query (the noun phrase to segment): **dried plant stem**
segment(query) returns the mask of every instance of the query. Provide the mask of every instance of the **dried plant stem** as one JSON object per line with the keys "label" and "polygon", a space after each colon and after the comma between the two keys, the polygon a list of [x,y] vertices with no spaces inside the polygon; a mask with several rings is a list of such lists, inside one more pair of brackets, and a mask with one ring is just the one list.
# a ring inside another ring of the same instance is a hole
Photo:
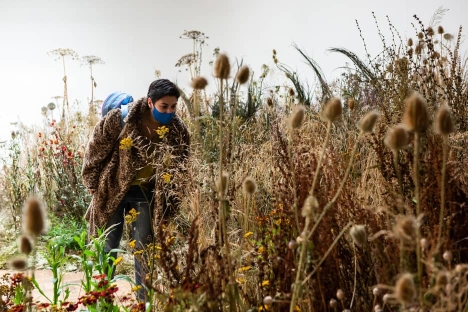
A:
{"label": "dried plant stem", "polygon": [[[403,187],[401,171],[399,166],[398,155],[398,150],[393,150],[393,157],[394,165],[397,176],[399,187],[400,195],[403,199],[404,194],[403,191]],[[403,205],[399,205],[399,213],[402,214],[404,213],[403,209]]]}
{"label": "dried plant stem", "polygon": [[356,291],[357,281],[357,259],[356,248],[355,244],[353,244],[354,260],[354,278],[353,293],[350,305],[350,309],[352,308]]}
{"label": "dried plant stem", "polygon": [[294,136],[294,129],[291,129],[290,134],[290,145],[288,149],[288,156],[290,164],[291,171],[292,173],[293,193],[294,198],[293,207],[293,211],[294,211],[296,226],[298,230],[300,226],[299,220],[298,207],[297,188],[296,181],[296,177],[293,160],[292,159],[292,146],[294,146],[293,142]]}
{"label": "dried plant stem", "polygon": [[[414,143],[414,155],[413,176],[415,187],[416,211],[416,216],[418,219],[421,212],[420,197],[419,172],[419,154],[420,136],[418,132],[415,132]],[[418,224],[416,234],[417,232],[416,251],[417,261],[417,265],[418,283],[421,284],[422,280],[422,276],[421,253],[421,234],[420,229]],[[420,296],[422,297],[422,292],[420,292]]]}
{"label": "dried plant stem", "polygon": [[440,248],[441,244],[442,235],[443,229],[444,214],[445,202],[445,196],[446,170],[446,166],[448,155],[448,135],[443,135],[443,159],[442,163],[441,182],[441,197],[440,206],[439,227],[439,231],[438,235],[436,252],[438,252]]}
{"label": "dried plant stem", "polygon": [[329,140],[332,122],[328,120],[327,125],[327,127],[325,139],[321,152],[317,166],[316,171],[315,171],[313,180],[309,193],[312,197],[313,196],[316,183],[317,183],[318,178],[318,174],[324,157],[326,148],[327,145]]}

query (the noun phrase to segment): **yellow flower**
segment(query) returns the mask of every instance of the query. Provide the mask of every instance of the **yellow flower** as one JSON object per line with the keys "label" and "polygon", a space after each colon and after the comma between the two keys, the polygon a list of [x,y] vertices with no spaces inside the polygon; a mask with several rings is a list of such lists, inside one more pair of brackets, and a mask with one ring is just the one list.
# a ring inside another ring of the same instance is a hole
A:
{"label": "yellow flower", "polygon": [[237,278],[236,281],[237,282],[240,284],[245,283],[245,279],[243,278]]}
{"label": "yellow flower", "polygon": [[263,281],[261,285],[263,286],[261,287],[267,286],[271,283],[270,282],[269,280],[264,280],[266,281]]}
{"label": "yellow flower", "polygon": [[247,271],[251,269],[251,266],[244,266],[246,267],[242,267],[238,269],[239,272],[243,272]]}
{"label": "yellow flower", "polygon": [[171,237],[167,239],[166,244],[166,245],[170,245],[174,240],[176,237],[175,236],[171,236]]}
{"label": "yellow flower", "polygon": [[137,217],[140,213],[141,212],[136,212],[135,208],[132,208],[125,217],[125,222],[127,223],[131,223],[135,221]]}
{"label": "yellow flower", "polygon": [[132,289],[132,291],[136,292],[137,291],[143,287],[140,285],[137,286],[133,286]]}
{"label": "yellow flower", "polygon": [[168,173],[164,173],[162,176],[164,183],[170,183],[171,179],[172,176]]}
{"label": "yellow flower", "polygon": [[156,131],[159,136],[160,139],[164,138],[164,137],[169,131],[169,129],[165,126],[161,126],[163,127],[159,127]]}
{"label": "yellow flower", "polygon": [[264,247],[262,246],[261,245],[258,249],[258,253],[263,253],[264,251]]}
{"label": "yellow flower", "polygon": [[138,250],[140,251],[136,251],[132,254],[136,255],[139,255],[143,253],[143,250]]}
{"label": "yellow flower", "polygon": [[116,265],[122,261],[122,257],[117,257],[119,258],[115,259],[114,264],[115,265]]}
{"label": "yellow flower", "polygon": [[253,232],[248,232],[244,234],[244,238],[247,238],[253,234]]}
{"label": "yellow flower", "polygon": [[130,248],[135,248],[136,240],[133,240],[128,243],[128,244]]}
{"label": "yellow flower", "polygon": [[128,150],[132,147],[133,143],[133,141],[130,137],[126,137],[120,141],[120,149],[123,150]]}

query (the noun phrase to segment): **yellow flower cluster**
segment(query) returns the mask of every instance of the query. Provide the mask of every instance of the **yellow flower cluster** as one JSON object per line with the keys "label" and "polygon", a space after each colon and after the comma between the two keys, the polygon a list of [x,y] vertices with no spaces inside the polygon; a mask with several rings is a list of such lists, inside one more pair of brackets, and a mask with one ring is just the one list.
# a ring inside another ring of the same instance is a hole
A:
{"label": "yellow flower cluster", "polygon": [[162,178],[165,184],[166,183],[170,183],[171,179],[172,176],[168,173],[164,173],[162,176]]}
{"label": "yellow flower cluster", "polygon": [[120,146],[118,147],[122,150],[130,150],[133,144],[133,140],[129,137],[126,137],[120,141]]}
{"label": "yellow flower cluster", "polygon": [[140,213],[138,212],[136,212],[135,208],[132,208],[125,217],[125,222],[127,223],[131,223],[135,221],[137,217]]}
{"label": "yellow flower cluster", "polygon": [[156,131],[159,136],[160,139],[164,138],[164,137],[169,131],[169,130],[166,126],[163,126],[159,127]]}

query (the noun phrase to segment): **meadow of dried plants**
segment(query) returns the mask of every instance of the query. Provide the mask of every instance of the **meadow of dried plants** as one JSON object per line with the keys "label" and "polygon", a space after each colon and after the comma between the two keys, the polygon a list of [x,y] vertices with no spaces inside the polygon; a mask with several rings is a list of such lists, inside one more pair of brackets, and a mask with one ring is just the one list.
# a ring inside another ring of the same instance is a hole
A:
{"label": "meadow of dried plants", "polygon": [[[318,64],[302,50],[296,47],[298,57],[307,63],[318,83],[312,88],[272,50],[274,65],[283,76],[283,84],[269,86],[265,79],[270,69],[265,64],[259,73],[215,49],[212,73],[201,73],[201,52],[207,37],[196,30],[183,34],[193,41],[193,52],[181,58],[177,66],[189,70],[194,88],[183,93],[179,112],[191,132],[190,159],[181,172],[157,177],[162,192],[172,184],[183,183],[180,211],[155,228],[155,242],[145,250],[136,250],[128,236],[122,245],[123,253],[137,256],[147,255],[152,273],[145,285],[152,298],[147,303],[137,303],[134,298],[117,297],[102,258],[102,240],[86,238],[86,225],[82,218],[91,197],[80,181],[81,163],[86,143],[98,119],[100,102],[91,97],[87,114],[75,112],[68,105],[66,75],[64,71],[64,95],[42,109],[44,124],[40,129],[19,125],[8,144],[3,145],[3,173],[0,180],[1,206],[12,229],[1,244],[18,246],[15,257],[0,255],[5,265],[12,265],[24,275],[7,275],[0,283],[0,311],[72,311],[82,309],[93,311],[456,311],[468,311],[468,220],[466,204],[468,193],[468,156],[464,147],[468,142],[468,87],[466,60],[460,56],[462,29],[444,31],[442,26],[427,26],[414,16],[414,36],[404,39],[388,19],[391,38],[385,38],[377,25],[383,51],[377,56],[358,57],[358,53],[341,48],[330,48],[332,52],[345,55],[352,65],[335,81],[327,82]],[[43,254],[51,270],[57,273],[57,295],[48,302],[37,302],[27,294],[34,286],[34,265],[38,254]],[[74,260],[89,279],[83,282],[87,294],[77,302],[67,302],[64,291],[60,294],[60,267]],[[28,211],[36,210],[35,220],[46,214],[50,225],[33,226]],[[64,63],[77,56],[71,49],[54,50]],[[207,91],[205,77],[214,74],[216,92]],[[74,234],[59,225],[66,219],[74,225]],[[89,67],[102,63],[98,57],[86,57]],[[133,273],[121,270],[116,272],[130,280]],[[96,86],[91,73],[91,91]],[[28,201],[31,195],[40,201]]]}

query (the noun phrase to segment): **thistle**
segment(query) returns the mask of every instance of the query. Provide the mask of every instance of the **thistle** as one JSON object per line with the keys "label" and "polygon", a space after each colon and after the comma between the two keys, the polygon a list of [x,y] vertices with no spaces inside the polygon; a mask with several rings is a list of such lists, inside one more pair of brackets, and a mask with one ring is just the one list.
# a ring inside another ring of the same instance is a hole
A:
{"label": "thistle", "polygon": [[427,109],[427,102],[420,94],[415,92],[406,100],[405,113],[404,111],[403,122],[409,132],[422,133],[426,131],[429,125],[429,117]]}
{"label": "thistle", "polygon": [[408,133],[403,125],[396,125],[391,128],[388,131],[384,140],[385,145],[386,145],[391,149],[394,151],[398,151],[402,149],[408,145],[409,141]]}
{"label": "thistle", "polygon": [[360,120],[359,127],[361,131],[365,133],[369,133],[372,132],[376,122],[377,122],[379,115],[376,111],[372,111],[368,113]]}

